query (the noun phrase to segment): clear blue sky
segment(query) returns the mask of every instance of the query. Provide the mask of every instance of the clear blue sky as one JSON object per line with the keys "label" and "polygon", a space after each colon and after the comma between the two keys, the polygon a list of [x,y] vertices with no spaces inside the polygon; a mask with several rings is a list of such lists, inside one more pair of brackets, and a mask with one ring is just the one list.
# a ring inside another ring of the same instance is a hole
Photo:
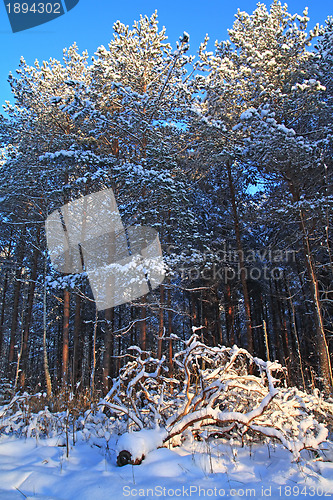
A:
{"label": "clear blue sky", "polygon": [[[91,57],[99,45],[106,45],[111,40],[113,23],[118,19],[129,25],[142,14],[151,15],[157,8],[159,16],[160,27],[166,26],[170,43],[174,47],[176,41],[185,30],[190,34],[190,50],[193,55],[207,32],[210,36],[212,44],[216,39],[220,41],[227,38],[227,29],[232,27],[235,13],[238,7],[250,13],[255,9],[257,0],[238,0],[234,2],[226,0],[144,0],[140,2],[136,0],[118,1],[106,0],[80,0],[78,5],[68,13],[44,25],[21,32],[12,34],[3,1],[0,6],[0,105],[6,100],[11,100],[11,96],[7,78],[10,71],[14,72],[18,65],[20,57],[24,56],[28,64],[33,64],[36,58],[40,61],[47,60],[51,57],[62,59],[62,48],[70,46],[75,40],[81,51],[87,49]],[[289,0],[288,4],[290,13],[302,13],[305,6],[309,7],[310,27],[314,26],[317,22],[323,24],[328,15],[333,15],[333,0]]]}

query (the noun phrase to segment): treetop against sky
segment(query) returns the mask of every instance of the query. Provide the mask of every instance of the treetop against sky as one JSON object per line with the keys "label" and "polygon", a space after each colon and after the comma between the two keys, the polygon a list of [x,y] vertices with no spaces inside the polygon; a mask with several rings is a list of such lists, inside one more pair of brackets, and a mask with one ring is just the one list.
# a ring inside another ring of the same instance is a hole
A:
{"label": "treetop against sky", "polygon": [[[0,9],[0,42],[1,46],[0,65],[0,99],[2,104],[6,100],[11,100],[10,88],[7,80],[9,72],[14,73],[19,64],[19,60],[23,56],[28,64],[33,64],[36,59],[40,61],[47,60],[51,58],[62,59],[62,49],[71,45],[76,42],[80,51],[87,49],[91,58],[99,45],[107,45],[112,38],[112,26],[118,19],[131,26],[134,20],[139,19],[141,14],[150,16],[154,11],[158,11],[160,27],[166,26],[169,41],[174,48],[177,41],[184,31],[190,33],[190,52],[195,54],[206,33],[210,36],[210,46],[213,47],[214,41],[227,39],[228,34],[227,30],[232,27],[237,9],[252,13],[258,3],[254,0],[238,0],[237,4],[223,0],[209,0],[204,3],[198,0],[170,0],[166,2],[159,0],[146,0],[139,2],[132,0],[125,2],[111,2],[107,0],[100,0],[96,3],[92,0],[80,0],[76,7],[60,17],[40,26],[16,33],[12,33],[6,10],[5,3]],[[317,23],[324,24],[326,18],[333,13],[331,1],[327,0],[289,0],[288,5],[289,12],[302,14],[306,5],[309,9],[310,29]]]}

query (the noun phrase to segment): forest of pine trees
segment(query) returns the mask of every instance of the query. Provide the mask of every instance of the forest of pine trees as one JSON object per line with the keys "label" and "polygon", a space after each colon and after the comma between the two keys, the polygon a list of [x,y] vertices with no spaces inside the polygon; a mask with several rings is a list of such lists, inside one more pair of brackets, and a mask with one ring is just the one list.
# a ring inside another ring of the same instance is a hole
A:
{"label": "forest of pine trees", "polygon": [[[0,205],[0,365],[2,380],[18,390],[45,390],[49,395],[69,390],[104,396],[128,359],[128,347],[136,345],[160,359],[165,356],[172,376],[175,353],[182,349],[179,339],[188,340],[195,331],[207,346],[236,345],[265,360],[279,360],[286,370],[287,383],[308,391],[315,388],[332,393],[333,315],[333,225],[333,18],[328,18],[324,27],[308,31],[307,11],[293,15],[276,0],[269,9],[260,3],[252,15],[238,11],[227,41],[216,43],[213,51],[208,51],[208,35],[195,55],[186,32],[174,48],[169,45],[166,30],[158,27],[157,13],[140,18],[131,28],[116,21],[111,43],[98,48],[92,59],[74,44],[64,51],[62,63],[54,59],[29,66],[22,57],[16,74],[8,76],[13,96],[0,117],[1,176]],[[167,273],[163,284],[140,299],[98,313],[86,274],[64,275],[53,269],[46,246],[45,221],[48,215],[68,202],[106,188],[113,188],[124,226],[149,225],[158,231]]]}

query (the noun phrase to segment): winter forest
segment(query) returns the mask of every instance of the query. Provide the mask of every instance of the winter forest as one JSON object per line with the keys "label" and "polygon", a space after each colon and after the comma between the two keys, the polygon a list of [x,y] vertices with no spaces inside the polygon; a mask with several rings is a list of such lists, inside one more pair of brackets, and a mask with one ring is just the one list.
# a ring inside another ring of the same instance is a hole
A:
{"label": "winter forest", "polygon": [[[0,433],[41,436],[63,433],[68,455],[79,434],[98,417],[107,441],[117,434],[117,465],[139,463],[152,448],[180,445],[185,440],[235,440],[248,446],[254,442],[280,442],[298,460],[302,449],[319,450],[332,431],[333,277],[333,19],[329,17],[324,26],[308,30],[309,13],[292,14],[276,0],[268,7],[260,3],[252,14],[238,11],[227,40],[212,44],[208,34],[199,47],[189,49],[190,35],[184,32],[174,48],[168,43],[167,30],[159,25],[157,13],[139,18],[130,28],[117,20],[109,46],[99,46],[93,56],[73,45],[63,51],[63,61],[52,59],[29,66],[22,57],[16,73],[9,76],[12,96],[0,115],[0,355],[1,382]],[[64,274],[52,267],[46,242],[45,221],[51,213],[73,200],[112,187],[124,226],[149,226],[158,231],[166,274],[162,285],[135,300],[98,312],[86,273]],[[129,437],[135,432],[145,437],[138,448]]]}

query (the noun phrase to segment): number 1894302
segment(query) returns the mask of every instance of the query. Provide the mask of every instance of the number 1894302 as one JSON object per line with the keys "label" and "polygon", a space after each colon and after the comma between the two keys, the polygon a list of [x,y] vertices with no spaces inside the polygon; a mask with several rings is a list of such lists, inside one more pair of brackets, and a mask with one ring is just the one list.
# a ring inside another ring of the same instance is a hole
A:
{"label": "number 1894302", "polygon": [[14,3],[10,3],[6,4],[8,14],[50,14],[61,14],[61,3],[51,3],[37,2],[30,5],[25,2],[16,2]]}

